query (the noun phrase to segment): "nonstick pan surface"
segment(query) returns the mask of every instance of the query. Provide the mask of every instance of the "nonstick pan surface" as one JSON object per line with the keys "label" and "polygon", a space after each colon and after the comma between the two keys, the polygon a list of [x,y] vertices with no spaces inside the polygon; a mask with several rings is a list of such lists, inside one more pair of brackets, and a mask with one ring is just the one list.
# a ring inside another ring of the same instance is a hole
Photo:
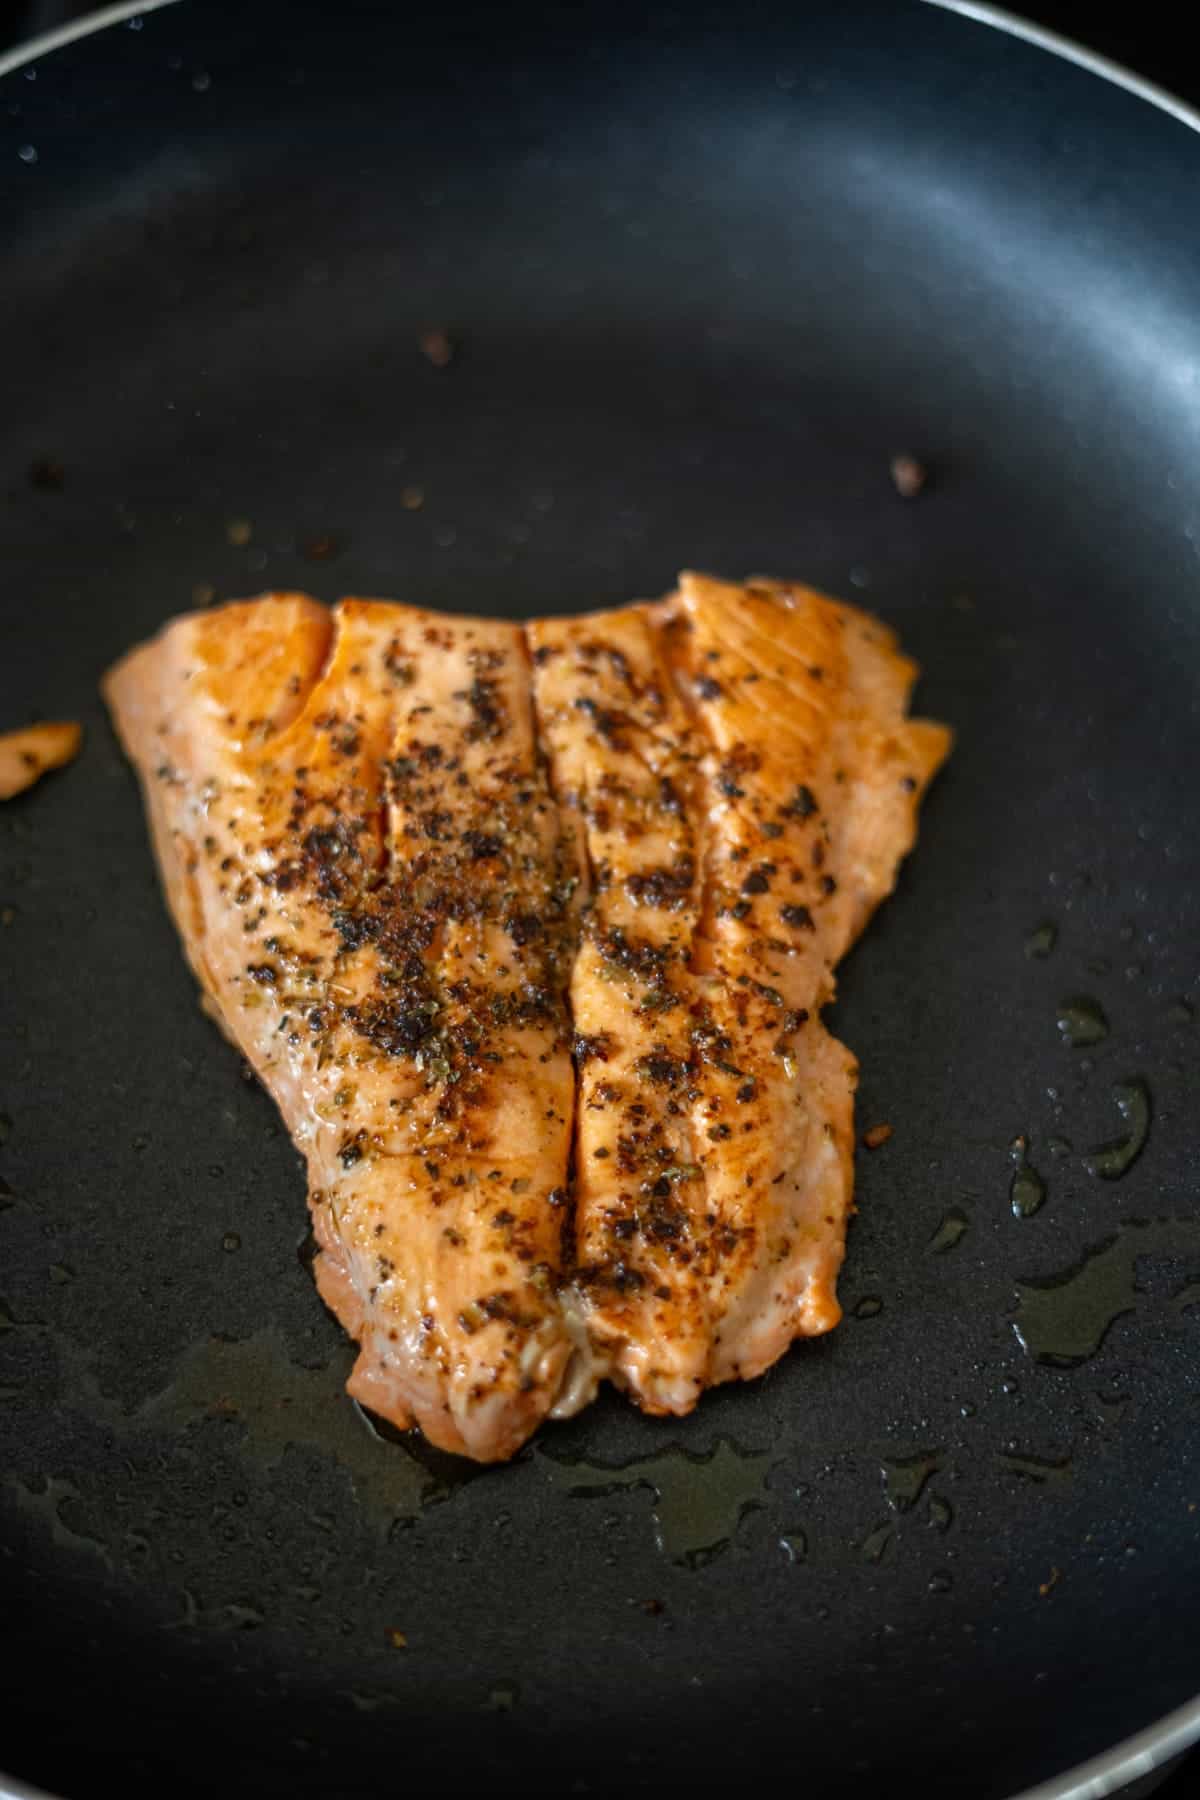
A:
{"label": "nonstick pan surface", "polygon": [[[0,726],[47,714],[84,720],[82,760],[0,812],[0,1514],[0,1596],[8,1644],[0,1766],[55,1793],[371,1793],[506,1781],[568,1793],[785,1779],[804,1791],[875,1795],[890,1776],[988,1800],[1055,1776],[1192,1698],[1200,1685],[1198,846],[1200,135],[1142,98],[1002,31],[922,5],[432,8],[184,0],[60,49],[0,79]],[[665,590],[680,566],[793,574],[877,609],[924,665],[920,705],[960,734],[897,892],[845,969],[833,1026],[862,1059],[859,1124],[891,1123],[891,1141],[861,1156],[839,1331],[676,1424],[644,1419],[614,1395],[484,1474],[373,1434],[340,1392],[352,1355],[303,1267],[303,1177],[270,1105],[202,1015],[158,894],[137,797],[96,695],[104,666],[174,612],[275,586],[514,615],[604,606]],[[1118,1179],[1088,1173],[1087,1153],[1128,1133],[1145,1096],[1146,1147]],[[1011,1210],[1017,1137],[1046,1194],[1029,1218]],[[926,491],[906,502],[888,478],[897,452],[928,465]],[[1108,1024],[1095,1044],[1076,1036],[1084,999]],[[419,348],[431,330],[456,346],[443,368]]]}

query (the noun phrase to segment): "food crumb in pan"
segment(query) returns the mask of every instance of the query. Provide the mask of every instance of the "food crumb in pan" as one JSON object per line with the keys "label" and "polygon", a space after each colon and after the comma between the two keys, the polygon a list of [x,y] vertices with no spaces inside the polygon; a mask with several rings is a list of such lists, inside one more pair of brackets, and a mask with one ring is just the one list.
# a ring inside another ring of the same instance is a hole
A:
{"label": "food crumb in pan", "polygon": [[876,1526],[859,1544],[860,1553],[863,1559],[873,1564],[878,1564],[883,1561],[894,1537],[894,1528],[889,1522]]}
{"label": "food crumb in pan", "polygon": [[1049,956],[1053,950],[1057,941],[1057,927],[1052,922],[1047,921],[1039,925],[1025,940],[1025,956],[1030,959],[1043,959]]}
{"label": "food crumb in pan", "polygon": [[399,1629],[392,1627],[385,1630],[385,1638],[388,1646],[394,1649],[406,1649],[408,1645],[407,1635]]}
{"label": "food crumb in pan", "polygon": [[1061,1571],[1057,1565],[1052,1565],[1050,1574],[1047,1580],[1039,1584],[1038,1591],[1040,1597],[1046,1597],[1058,1584],[1061,1579]]}
{"label": "food crumb in pan", "polygon": [[904,499],[915,499],[922,491],[928,479],[928,473],[924,465],[911,454],[903,453],[892,457],[889,465],[892,482],[898,494]]}
{"label": "food crumb in pan", "polygon": [[301,541],[300,548],[301,555],[308,561],[319,562],[331,560],[340,554],[345,545],[345,539],[337,533],[325,532]]}
{"label": "food crumb in pan", "polygon": [[943,1254],[955,1248],[969,1230],[969,1220],[962,1208],[952,1207],[944,1216],[929,1241],[928,1248],[932,1253]]}
{"label": "food crumb in pan", "polygon": [[234,547],[242,548],[248,545],[253,535],[253,524],[247,519],[235,519],[228,522],[226,526],[226,537],[229,544]]}
{"label": "food crumb in pan", "polygon": [[448,366],[455,356],[456,346],[449,334],[442,328],[424,331],[418,339],[420,351],[434,367],[441,368]]}
{"label": "food crumb in pan", "polygon": [[870,1127],[864,1132],[862,1141],[865,1147],[871,1150],[881,1147],[890,1140],[893,1135],[894,1129],[890,1123],[880,1122]]}
{"label": "food crumb in pan", "polygon": [[38,457],[30,463],[27,473],[29,485],[41,491],[61,492],[65,485],[65,469],[60,461],[52,457]]}
{"label": "food crumb in pan", "polygon": [[417,485],[410,485],[403,488],[400,495],[400,502],[404,510],[413,511],[420,510],[425,502],[425,492],[423,488]]}

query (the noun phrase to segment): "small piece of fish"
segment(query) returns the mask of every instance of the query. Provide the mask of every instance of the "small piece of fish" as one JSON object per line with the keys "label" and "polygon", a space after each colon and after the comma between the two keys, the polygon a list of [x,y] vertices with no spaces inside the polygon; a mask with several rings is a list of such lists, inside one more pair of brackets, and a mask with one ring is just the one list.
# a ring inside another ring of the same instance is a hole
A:
{"label": "small piece of fish", "polygon": [[71,761],[78,753],[82,736],[80,725],[72,722],[43,722],[0,735],[0,801],[13,798],[37,781],[42,775]]}

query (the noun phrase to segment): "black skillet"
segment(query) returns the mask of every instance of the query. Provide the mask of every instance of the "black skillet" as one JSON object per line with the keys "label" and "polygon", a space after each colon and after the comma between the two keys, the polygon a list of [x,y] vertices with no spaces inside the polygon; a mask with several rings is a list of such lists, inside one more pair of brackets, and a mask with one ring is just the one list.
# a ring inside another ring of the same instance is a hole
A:
{"label": "black skillet", "polygon": [[[987,1800],[1060,1775],[1192,1699],[1200,1686],[1200,1360],[1197,1041],[1200,274],[1198,125],[1007,32],[924,5],[402,7],[182,1],[41,56],[0,80],[1,722],[77,715],[88,731],[81,761],[0,813],[3,1058],[0,1068],[0,1603],[10,1661],[0,1713],[0,1765],[56,1794],[379,1793],[504,1782],[568,1793],[785,1780],[792,1792],[878,1795],[887,1776]],[[351,1355],[295,1252],[304,1232],[302,1179],[269,1105],[201,1014],[157,892],[136,795],[96,697],[104,665],[169,615],[210,598],[288,586],[514,614],[605,605],[665,589],[680,565],[792,573],[879,609],[925,666],[921,705],[961,734],[898,892],[848,966],[834,1023],[863,1060],[860,1124],[892,1123],[891,1142],[861,1158],[840,1331],[677,1424],[648,1421],[611,1395],[507,1468],[479,1474],[372,1435],[339,1392]],[[1140,1082],[1153,1112],[1146,1148],[1118,1180],[1087,1172],[1086,1153],[1129,1132],[1116,1101]],[[1063,1001],[1098,1002],[1108,1035],[1073,1049],[1058,1030]],[[1029,1219],[1009,1207],[1018,1135],[1047,1195]],[[897,451],[928,463],[925,493],[906,502],[888,478]],[[1200,1730],[1195,1709],[1148,1741],[1151,1758]],[[417,340],[445,330],[457,354],[437,368]]]}

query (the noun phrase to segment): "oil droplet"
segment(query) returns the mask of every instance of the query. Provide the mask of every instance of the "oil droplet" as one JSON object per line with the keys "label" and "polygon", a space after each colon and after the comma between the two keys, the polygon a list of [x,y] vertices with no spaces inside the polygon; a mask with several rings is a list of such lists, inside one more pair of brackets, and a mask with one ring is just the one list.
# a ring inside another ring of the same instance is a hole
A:
{"label": "oil droplet", "polygon": [[131,1140],[131,1146],[134,1151],[138,1153],[144,1152],[148,1147],[150,1140],[148,1135],[139,1133]]}
{"label": "oil droplet", "polygon": [[1019,1383],[1015,1378],[1007,1377],[1001,1383],[1001,1392],[1009,1396],[1019,1393]]}
{"label": "oil droplet", "polygon": [[974,1403],[968,1401],[961,1404],[960,1409],[960,1416],[966,1419],[975,1417],[977,1412],[977,1408]]}
{"label": "oil droplet", "polygon": [[1018,1310],[1012,1326],[1021,1346],[1032,1359],[1057,1366],[1074,1366],[1096,1353],[1114,1320],[1138,1307],[1139,1296],[1136,1280],[1138,1258],[1149,1254],[1183,1256],[1200,1254],[1200,1221],[1166,1218],[1158,1221],[1129,1221],[1069,1269],[1047,1279],[1017,1282]]}
{"label": "oil droplet", "polygon": [[1019,1218],[1031,1217],[1040,1209],[1046,1198],[1045,1182],[1028,1160],[1028,1141],[1025,1136],[1018,1136],[1010,1148],[1010,1159],[1014,1165],[1014,1172],[1010,1184],[1009,1194],[1011,1209],[1014,1215]]}
{"label": "oil droplet", "polygon": [[40,1492],[30,1488],[17,1478],[9,1477],[19,1507],[48,1525],[53,1542],[66,1549],[85,1552],[97,1557],[111,1571],[114,1565],[110,1549],[103,1541],[83,1531],[73,1529],[62,1516],[63,1505],[81,1502],[83,1496],[69,1481],[47,1476]]}
{"label": "oil droplet", "polygon": [[920,1452],[908,1457],[882,1461],[880,1465],[884,1483],[885,1496],[890,1507],[897,1512],[906,1512],[916,1504],[931,1476],[943,1467],[943,1451],[935,1449]]}
{"label": "oil droplet", "polygon": [[1172,1004],[1168,1012],[1168,1017],[1172,1023],[1183,1024],[1190,1024],[1194,1018],[1194,1010],[1191,1004],[1181,997]]}
{"label": "oil droplet", "polygon": [[237,1252],[241,1247],[241,1239],[238,1233],[230,1231],[222,1237],[222,1250],[227,1253]]}
{"label": "oil droplet", "polygon": [[1044,959],[1050,955],[1057,942],[1057,928],[1054,923],[1047,921],[1038,926],[1026,939],[1024,948],[1026,957],[1030,959]]}
{"label": "oil droplet", "polygon": [[890,1522],[885,1522],[869,1532],[860,1545],[860,1552],[864,1560],[874,1564],[879,1564],[884,1560],[894,1535],[894,1528]]}
{"label": "oil droplet", "polygon": [[929,1502],[929,1522],[932,1527],[943,1533],[950,1529],[954,1517],[953,1510],[949,1502],[943,1497],[937,1494],[931,1494]]}
{"label": "oil droplet", "polygon": [[808,1542],[806,1534],[800,1529],[779,1537],[779,1547],[785,1559],[789,1564],[794,1565],[805,1560],[808,1552]]}
{"label": "oil droplet", "polygon": [[514,1681],[504,1681],[494,1684],[489,1693],[486,1710],[497,1713],[507,1713],[513,1710],[520,1698],[520,1686]]}
{"label": "oil droplet", "polygon": [[956,1207],[947,1211],[928,1243],[929,1250],[934,1253],[941,1254],[954,1249],[969,1230],[969,1219],[963,1210]]}
{"label": "oil droplet", "polygon": [[1112,1140],[1090,1152],[1084,1159],[1084,1167],[1088,1174],[1110,1180],[1120,1179],[1141,1153],[1148,1138],[1151,1120],[1151,1103],[1148,1089],[1142,1080],[1134,1079],[1114,1086],[1113,1095],[1119,1112],[1128,1127],[1128,1136],[1123,1139]]}
{"label": "oil droplet", "polygon": [[0,1295],[0,1335],[10,1331],[18,1330],[18,1322],[10,1307],[4,1298]]}
{"label": "oil droplet", "polygon": [[[338,1690],[351,1704],[358,1713],[370,1714],[397,1704],[397,1698],[394,1694],[378,1691]],[[310,1750],[312,1745],[303,1739],[292,1739],[295,1748],[305,1751]]]}
{"label": "oil droplet", "polygon": [[75,1272],[70,1266],[64,1263],[58,1263],[50,1266],[48,1272],[52,1281],[59,1285],[67,1285],[75,1280]]}
{"label": "oil droplet", "polygon": [[[382,1531],[399,1515],[415,1518],[424,1507],[449,1497],[451,1474],[428,1466],[418,1444],[405,1438],[389,1443],[345,1397],[338,1367],[308,1369],[293,1361],[281,1336],[267,1327],[247,1340],[234,1342],[213,1338],[190,1347],[181,1357],[169,1386],[143,1403],[133,1416],[135,1423],[163,1423],[185,1428],[205,1416],[220,1415],[241,1433],[240,1448],[247,1460],[265,1468],[275,1467],[291,1444],[309,1447],[333,1459],[348,1472],[363,1508]],[[459,1464],[462,1459],[445,1457],[447,1464]]]}
{"label": "oil droplet", "polygon": [[882,1298],[872,1295],[862,1297],[853,1307],[853,1317],[860,1319],[866,1319],[878,1316],[883,1311],[883,1303]]}
{"label": "oil droplet", "polygon": [[997,1459],[1002,1467],[1014,1473],[1026,1481],[1041,1485],[1058,1484],[1070,1479],[1072,1471],[1072,1462],[1069,1454],[1059,1458],[1035,1455],[1011,1448],[998,1455]]}
{"label": "oil droplet", "polygon": [[947,1571],[936,1571],[930,1578],[928,1585],[928,1592],[935,1594],[942,1594],[950,1592],[953,1586],[953,1578]]}
{"label": "oil droplet", "polygon": [[1092,1047],[1105,1039],[1109,1032],[1109,1025],[1100,1003],[1088,996],[1072,996],[1060,1002],[1056,1016],[1057,1028],[1065,1043],[1072,1048]]}
{"label": "oil droplet", "polygon": [[609,1465],[567,1461],[540,1447],[535,1454],[553,1482],[573,1496],[608,1497],[615,1493],[645,1487],[652,1491],[656,1539],[661,1552],[689,1567],[700,1567],[727,1548],[745,1512],[765,1504],[761,1497],[769,1471],[777,1460],[774,1453],[745,1453],[726,1439],[719,1439],[711,1451],[697,1454],[676,1445],[655,1456],[624,1464]]}
{"label": "oil droplet", "polygon": [[1073,1147],[1070,1141],[1064,1137],[1054,1136],[1047,1140],[1047,1147],[1051,1155],[1056,1158],[1061,1158],[1073,1153]]}

